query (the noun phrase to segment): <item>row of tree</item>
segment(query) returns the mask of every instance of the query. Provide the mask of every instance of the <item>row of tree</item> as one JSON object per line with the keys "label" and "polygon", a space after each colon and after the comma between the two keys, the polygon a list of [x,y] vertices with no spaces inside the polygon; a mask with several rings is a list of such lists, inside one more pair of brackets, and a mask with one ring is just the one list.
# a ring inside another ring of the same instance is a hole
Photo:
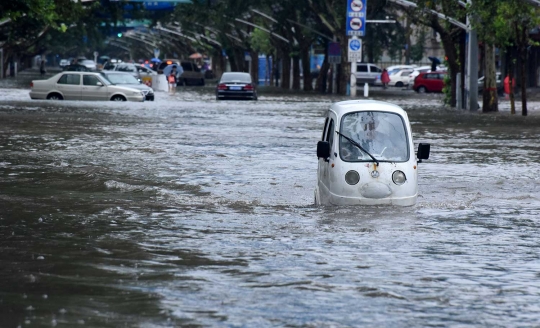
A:
{"label": "row of tree", "polygon": [[[6,60],[15,56],[30,56],[48,51],[65,54],[82,50],[123,51],[129,50],[132,56],[148,57],[153,49],[158,48],[164,53],[186,56],[194,52],[201,52],[212,56],[215,70],[224,70],[226,53],[232,70],[250,70],[257,80],[258,60],[250,61],[251,68],[246,67],[245,52],[258,59],[258,53],[273,57],[271,68],[276,73],[281,62],[280,79],[282,88],[310,91],[326,92],[333,89],[328,73],[331,66],[325,58],[315,84],[311,74],[300,74],[300,64],[303,72],[310,72],[310,54],[315,48],[327,53],[330,42],[339,42],[343,54],[347,54],[346,16],[348,0],[261,0],[256,2],[244,0],[194,0],[190,3],[178,4],[174,11],[150,12],[136,2],[127,8],[124,3],[107,1],[81,2],[70,0],[14,0],[0,2],[0,45],[4,50]],[[438,1],[434,0],[370,0],[367,6],[367,20],[397,19],[395,24],[366,24],[366,35],[363,39],[365,61],[377,62],[384,52],[406,62],[415,62],[424,56],[425,28],[432,29],[439,34],[449,70],[449,105],[456,107],[458,73],[465,73],[465,48],[467,33],[462,24],[468,24],[477,31],[479,41],[482,45],[485,80],[483,96],[483,112],[498,111],[498,100],[496,86],[495,48],[501,49],[507,57],[507,73],[513,78],[516,63],[520,63],[522,114],[527,116],[526,97],[526,66],[528,49],[533,43],[529,36],[530,30],[539,24],[537,0],[475,0],[465,3],[459,0]],[[345,94],[350,74],[350,66],[345,55],[337,66],[335,91]],[[146,20],[147,28],[131,32],[131,38],[119,40],[115,33],[128,20]],[[511,93],[512,113],[516,113],[513,98]],[[415,38],[418,43],[410,45]]]}

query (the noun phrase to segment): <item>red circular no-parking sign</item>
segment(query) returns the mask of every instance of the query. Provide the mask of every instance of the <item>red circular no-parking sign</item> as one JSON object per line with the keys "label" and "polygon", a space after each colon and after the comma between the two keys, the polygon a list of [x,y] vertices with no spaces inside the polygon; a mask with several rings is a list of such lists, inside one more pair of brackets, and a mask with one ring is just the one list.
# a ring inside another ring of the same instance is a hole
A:
{"label": "red circular no-parking sign", "polygon": [[363,4],[362,0],[353,0],[350,5],[352,10],[356,12],[358,12],[362,10],[363,8]]}
{"label": "red circular no-parking sign", "polygon": [[362,28],[362,22],[360,18],[356,17],[355,17],[350,20],[350,28],[353,30],[358,30]]}

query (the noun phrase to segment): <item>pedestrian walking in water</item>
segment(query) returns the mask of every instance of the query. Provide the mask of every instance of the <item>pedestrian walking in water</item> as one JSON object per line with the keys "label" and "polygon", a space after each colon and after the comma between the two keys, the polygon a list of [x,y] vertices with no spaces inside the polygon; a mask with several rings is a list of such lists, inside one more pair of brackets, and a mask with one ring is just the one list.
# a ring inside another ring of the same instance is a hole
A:
{"label": "pedestrian walking in water", "polygon": [[383,70],[381,76],[381,81],[384,89],[386,89],[390,80],[388,72],[386,68],[384,69]]}
{"label": "pedestrian walking in water", "polygon": [[171,94],[175,92],[177,84],[177,70],[176,66],[173,66],[171,73],[169,74],[167,78],[169,87],[169,91]]}

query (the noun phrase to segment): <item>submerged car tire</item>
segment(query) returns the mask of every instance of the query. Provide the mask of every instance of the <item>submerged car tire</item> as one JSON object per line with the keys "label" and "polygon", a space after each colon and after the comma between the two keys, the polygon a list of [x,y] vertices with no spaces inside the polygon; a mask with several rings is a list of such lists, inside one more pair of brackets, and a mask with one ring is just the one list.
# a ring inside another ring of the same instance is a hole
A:
{"label": "submerged car tire", "polygon": [[426,87],[422,86],[420,86],[419,88],[418,86],[417,92],[420,93],[426,93],[427,91]]}
{"label": "submerged car tire", "polygon": [[400,81],[396,83],[395,86],[398,87],[403,87],[404,86],[403,82]]}
{"label": "submerged car tire", "polygon": [[111,100],[112,101],[126,101],[126,97],[125,99],[124,97],[120,95],[116,95],[112,97]]}
{"label": "submerged car tire", "polygon": [[52,93],[47,96],[48,101],[49,100],[63,100],[63,99],[62,95],[61,95],[57,93]]}
{"label": "submerged car tire", "polygon": [[205,84],[205,80],[203,79],[201,79],[199,84],[200,86],[204,86]]}

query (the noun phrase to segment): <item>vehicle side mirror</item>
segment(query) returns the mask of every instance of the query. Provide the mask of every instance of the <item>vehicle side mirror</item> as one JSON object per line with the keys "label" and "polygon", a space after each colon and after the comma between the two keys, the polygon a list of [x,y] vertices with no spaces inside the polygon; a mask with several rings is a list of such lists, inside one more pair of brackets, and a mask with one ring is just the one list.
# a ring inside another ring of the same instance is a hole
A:
{"label": "vehicle side mirror", "polygon": [[420,163],[421,163],[423,159],[429,159],[430,149],[430,144],[424,143],[420,143],[418,147],[417,157],[419,161],[417,162]]}
{"label": "vehicle side mirror", "polygon": [[319,141],[317,145],[317,157],[319,158],[323,158],[326,162],[330,156],[330,146],[329,142],[325,141]]}
{"label": "vehicle side mirror", "polygon": [[103,86],[102,82],[98,82],[100,81],[96,82],[96,85],[99,86]]}

